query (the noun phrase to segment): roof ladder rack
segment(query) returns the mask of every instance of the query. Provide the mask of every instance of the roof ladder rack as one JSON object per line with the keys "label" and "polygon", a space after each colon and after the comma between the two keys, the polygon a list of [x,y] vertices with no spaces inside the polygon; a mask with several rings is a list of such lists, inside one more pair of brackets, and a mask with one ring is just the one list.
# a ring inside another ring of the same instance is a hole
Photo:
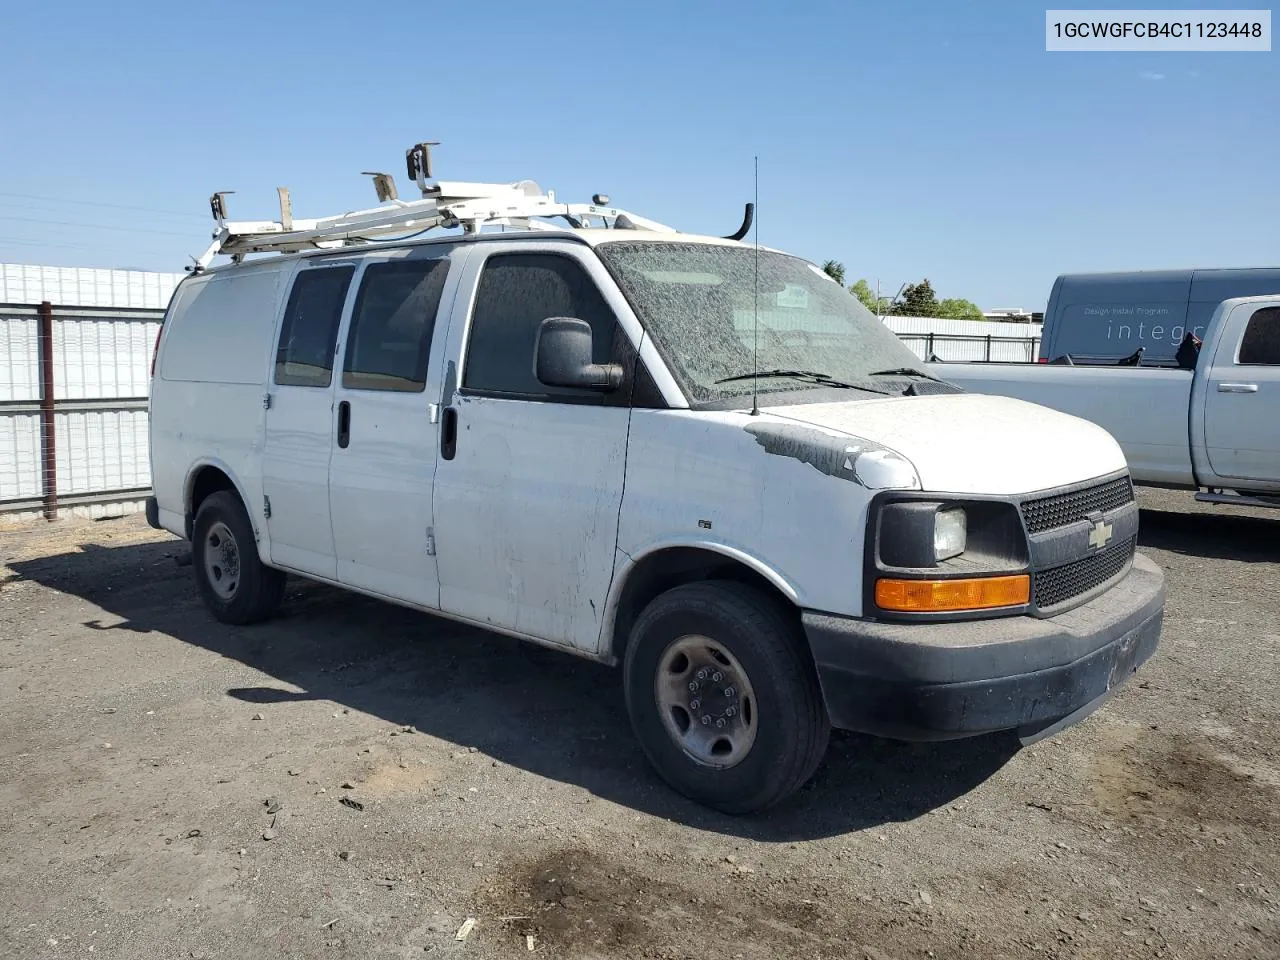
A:
{"label": "roof ladder rack", "polygon": [[562,203],[529,179],[506,184],[431,180],[430,141],[411,146],[406,155],[407,170],[422,194],[421,200],[401,201],[390,174],[369,171],[381,206],[317,219],[294,218],[288,188],[278,188],[281,215],[278,221],[234,221],[227,219],[227,191],[214,193],[209,202],[216,225],[211,244],[195,262],[195,271],[205,269],[217,255],[227,255],[239,263],[248,253],[271,252],[285,253],[316,249],[336,248],[383,239],[392,240],[438,228],[461,227],[466,234],[478,233],[484,226],[507,226],[531,230],[563,229],[543,220],[560,217],[576,228],[598,218],[606,226],[674,233],[675,229],[608,205],[609,197],[597,194],[590,203]]}

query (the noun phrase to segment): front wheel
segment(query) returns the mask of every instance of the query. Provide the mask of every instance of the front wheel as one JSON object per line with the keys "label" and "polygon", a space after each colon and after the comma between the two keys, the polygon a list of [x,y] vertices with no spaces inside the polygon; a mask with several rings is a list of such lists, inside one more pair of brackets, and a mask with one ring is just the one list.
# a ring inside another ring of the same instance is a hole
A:
{"label": "front wheel", "polygon": [[633,628],[624,664],[626,703],[637,738],[660,775],[675,789],[694,800],[727,813],[742,814],[767,808],[795,792],[812,776],[826,750],[831,729],[812,663],[796,619],[779,603],[755,589],[735,582],[715,581],[679,586],[659,596],[643,612]]}
{"label": "front wheel", "polygon": [[251,523],[238,497],[230,491],[219,491],[210,495],[201,503],[193,525],[192,544],[192,565],[199,590],[206,605],[218,620],[232,624],[247,624],[267,618],[277,609],[283,597],[286,578],[284,573],[261,564]]}

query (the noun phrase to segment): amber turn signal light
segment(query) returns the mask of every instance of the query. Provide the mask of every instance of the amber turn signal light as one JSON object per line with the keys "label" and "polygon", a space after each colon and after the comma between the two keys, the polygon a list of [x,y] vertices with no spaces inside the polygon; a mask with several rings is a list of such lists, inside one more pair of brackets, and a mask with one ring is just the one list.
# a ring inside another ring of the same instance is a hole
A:
{"label": "amber turn signal light", "polygon": [[932,612],[974,610],[1023,605],[1029,602],[1030,579],[1028,574],[945,580],[909,580],[884,578],[876,581],[875,598],[877,606],[884,610],[907,612]]}

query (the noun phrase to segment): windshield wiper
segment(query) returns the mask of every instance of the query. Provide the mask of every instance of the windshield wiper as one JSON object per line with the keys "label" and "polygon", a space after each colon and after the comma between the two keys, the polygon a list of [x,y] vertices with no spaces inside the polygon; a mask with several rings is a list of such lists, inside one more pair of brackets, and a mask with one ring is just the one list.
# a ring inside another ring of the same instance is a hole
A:
{"label": "windshield wiper", "polygon": [[790,378],[805,381],[810,381],[824,385],[854,389],[869,389],[833,378],[824,373],[812,371],[777,369],[769,369],[730,376],[716,380],[715,384],[759,378]]}
{"label": "windshield wiper", "polygon": [[937,378],[915,369],[902,367],[875,371],[868,373],[867,376],[916,376],[931,380],[938,382],[944,382]]}

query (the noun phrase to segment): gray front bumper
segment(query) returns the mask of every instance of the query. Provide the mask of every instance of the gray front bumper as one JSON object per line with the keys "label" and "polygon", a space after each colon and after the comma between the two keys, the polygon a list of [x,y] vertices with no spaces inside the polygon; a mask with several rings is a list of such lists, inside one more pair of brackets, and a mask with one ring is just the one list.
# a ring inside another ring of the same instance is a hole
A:
{"label": "gray front bumper", "polygon": [[1066,716],[1086,716],[1089,707],[1122,683],[1155,652],[1161,630],[1164,602],[1163,572],[1140,553],[1126,576],[1099,597],[1060,615],[1043,619],[1026,616],[946,623],[884,623],[806,612],[802,616],[831,719],[836,727],[910,740],[950,739],[999,730],[1048,728]]}

